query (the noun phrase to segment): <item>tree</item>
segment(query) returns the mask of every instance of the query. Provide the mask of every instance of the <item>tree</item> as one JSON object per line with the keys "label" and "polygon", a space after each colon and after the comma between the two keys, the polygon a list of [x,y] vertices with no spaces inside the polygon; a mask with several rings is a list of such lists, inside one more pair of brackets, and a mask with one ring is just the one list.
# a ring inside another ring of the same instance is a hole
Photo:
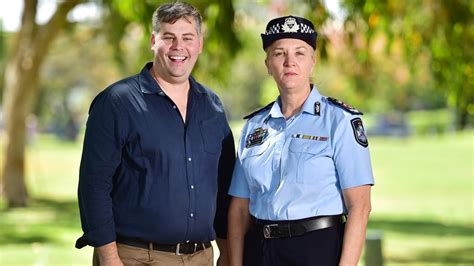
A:
{"label": "tree", "polygon": [[[474,73],[473,69],[474,53],[470,47],[474,40],[474,21],[472,13],[474,9],[474,2],[465,0],[454,0],[450,1],[442,0],[399,1],[393,0],[382,1],[374,0],[346,0],[341,2],[348,13],[345,22],[346,32],[353,32],[353,37],[357,39],[357,34],[363,35],[363,44],[362,49],[354,49],[369,71],[373,62],[371,56],[371,45],[381,34],[387,39],[385,49],[388,53],[400,47],[403,63],[407,64],[411,74],[415,73],[423,65],[429,66],[430,75],[434,78],[434,87],[445,94],[448,99],[447,103],[455,110],[456,118],[456,128],[460,130],[466,127],[472,114],[472,106],[474,102]],[[375,75],[375,73],[361,73],[360,80]],[[353,41],[354,46],[361,42]],[[415,86],[414,91],[418,90]]]}
{"label": "tree", "polygon": [[27,204],[28,195],[25,183],[24,175],[25,163],[26,119],[31,110],[33,101],[37,94],[39,73],[51,43],[67,23],[66,17],[70,10],[80,3],[80,0],[63,1],[58,4],[57,9],[49,21],[45,25],[40,25],[35,21],[37,12],[38,0],[24,0],[24,8],[21,21],[21,25],[16,37],[5,71],[3,106],[5,122],[5,137],[4,162],[2,176],[4,194],[10,207],[23,206]]}

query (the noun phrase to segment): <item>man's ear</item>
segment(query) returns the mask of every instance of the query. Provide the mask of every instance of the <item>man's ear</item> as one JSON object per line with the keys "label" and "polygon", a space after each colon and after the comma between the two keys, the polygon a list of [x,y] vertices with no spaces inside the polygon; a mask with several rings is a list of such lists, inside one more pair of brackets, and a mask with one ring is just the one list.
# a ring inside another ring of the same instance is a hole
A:
{"label": "man's ear", "polygon": [[203,38],[203,34],[201,33],[199,37],[200,46],[199,49],[199,54],[201,54],[203,49],[203,44],[204,40]]}
{"label": "man's ear", "polygon": [[150,46],[151,44],[150,48],[153,52],[154,51],[154,47],[156,43],[155,34],[153,31],[150,38]]}

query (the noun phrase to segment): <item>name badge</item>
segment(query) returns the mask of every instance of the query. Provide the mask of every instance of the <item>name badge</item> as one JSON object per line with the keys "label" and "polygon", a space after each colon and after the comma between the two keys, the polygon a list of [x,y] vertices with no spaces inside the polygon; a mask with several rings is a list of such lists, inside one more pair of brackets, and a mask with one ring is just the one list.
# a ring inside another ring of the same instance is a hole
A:
{"label": "name badge", "polygon": [[261,128],[256,128],[255,130],[246,137],[246,145],[245,147],[247,148],[259,145],[263,143],[265,139],[268,135],[268,129],[264,128],[266,129],[259,127]]}

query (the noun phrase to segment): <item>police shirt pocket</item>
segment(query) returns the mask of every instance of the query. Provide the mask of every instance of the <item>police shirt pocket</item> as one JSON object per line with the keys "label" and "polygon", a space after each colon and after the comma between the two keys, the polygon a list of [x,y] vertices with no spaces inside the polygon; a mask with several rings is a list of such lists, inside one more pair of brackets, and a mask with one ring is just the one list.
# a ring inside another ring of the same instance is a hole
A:
{"label": "police shirt pocket", "polygon": [[304,139],[296,138],[292,138],[289,146],[289,150],[293,152],[302,153],[306,153],[314,155],[318,155],[324,151],[328,148],[328,144],[327,141],[321,141]]}
{"label": "police shirt pocket", "polygon": [[292,168],[296,170],[296,173],[293,173],[294,179],[297,183],[315,183],[321,181],[321,179],[325,178],[334,166],[330,153],[329,145],[327,141],[310,140],[306,139],[292,138],[289,147],[289,157],[290,161],[288,162]]}
{"label": "police shirt pocket", "polygon": [[223,130],[221,125],[219,119],[213,118],[215,119],[205,120],[201,121],[200,125],[200,129],[203,142],[203,147],[205,151],[209,153],[214,154],[220,153],[222,144],[223,137]]}
{"label": "police shirt pocket", "polygon": [[244,148],[242,152],[239,156],[247,178],[251,190],[262,190],[260,189],[267,190],[270,186],[272,175],[271,164],[266,163],[267,159],[269,155],[266,151],[268,151],[270,146],[270,141],[266,139],[263,143],[249,147]]}
{"label": "police shirt pocket", "polygon": [[247,158],[252,157],[258,156],[262,154],[268,149],[270,141],[267,140],[262,143],[258,145],[252,146],[247,148],[247,147],[244,148],[240,157],[243,160]]}

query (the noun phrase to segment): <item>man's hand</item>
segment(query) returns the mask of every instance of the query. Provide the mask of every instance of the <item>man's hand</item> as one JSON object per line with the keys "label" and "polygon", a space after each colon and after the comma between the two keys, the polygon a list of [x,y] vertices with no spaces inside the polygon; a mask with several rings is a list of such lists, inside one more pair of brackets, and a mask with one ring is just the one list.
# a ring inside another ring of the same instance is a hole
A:
{"label": "man's hand", "polygon": [[124,266],[118,254],[116,242],[112,242],[101,247],[97,247],[96,250],[99,258],[100,266]]}

